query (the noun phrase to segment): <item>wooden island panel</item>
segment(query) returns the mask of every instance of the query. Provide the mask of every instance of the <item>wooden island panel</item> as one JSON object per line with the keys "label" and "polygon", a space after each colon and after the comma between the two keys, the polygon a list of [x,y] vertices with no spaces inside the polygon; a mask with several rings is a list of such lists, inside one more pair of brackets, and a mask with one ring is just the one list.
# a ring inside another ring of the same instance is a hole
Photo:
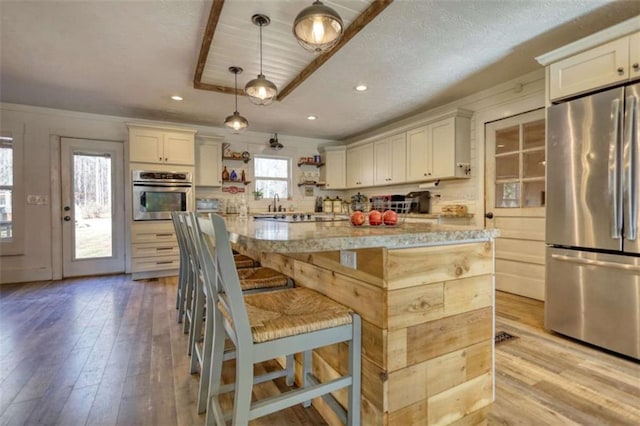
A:
{"label": "wooden island panel", "polygon": [[[340,265],[339,251],[288,254],[262,253],[261,262],[292,277],[298,285],[311,288],[353,309],[362,316],[362,399],[361,412],[363,425],[456,424],[475,424],[483,420],[487,408],[493,401],[493,327],[494,307],[493,246],[491,242],[479,242],[412,248],[376,248],[356,249],[358,262],[356,270]],[[314,358],[314,371],[321,380],[330,379],[347,368],[346,348],[344,344],[316,351]],[[324,401],[317,399],[313,404],[330,424],[340,424]],[[337,392],[337,398],[345,404],[345,392]]]}

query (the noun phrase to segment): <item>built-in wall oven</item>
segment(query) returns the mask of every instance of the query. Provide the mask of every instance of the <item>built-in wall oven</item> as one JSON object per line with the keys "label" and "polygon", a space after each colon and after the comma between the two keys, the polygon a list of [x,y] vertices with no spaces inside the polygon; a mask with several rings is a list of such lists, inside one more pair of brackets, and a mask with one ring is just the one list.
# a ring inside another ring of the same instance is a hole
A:
{"label": "built-in wall oven", "polygon": [[133,220],[137,221],[152,220],[171,220],[171,211],[187,211],[192,210],[192,174],[188,172],[176,172],[132,170]]}

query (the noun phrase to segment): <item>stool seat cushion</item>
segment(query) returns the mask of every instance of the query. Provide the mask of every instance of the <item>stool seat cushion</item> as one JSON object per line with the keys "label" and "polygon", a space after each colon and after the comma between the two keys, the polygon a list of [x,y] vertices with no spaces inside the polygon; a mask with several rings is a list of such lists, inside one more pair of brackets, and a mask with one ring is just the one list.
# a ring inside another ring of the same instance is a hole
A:
{"label": "stool seat cushion", "polygon": [[243,291],[255,289],[259,289],[277,287],[282,287],[286,286],[288,282],[288,277],[270,268],[264,267],[255,267],[253,268],[246,268],[237,270],[240,281],[241,287]]}
{"label": "stool seat cushion", "polygon": [[254,267],[256,266],[256,262],[251,258],[245,255],[240,254],[236,254],[235,256],[234,254],[234,262],[236,266],[236,268],[245,268]]}
{"label": "stool seat cushion", "polygon": [[[254,342],[258,343],[348,324],[352,323],[351,309],[336,302],[331,299],[316,292],[305,288],[295,288],[265,293],[245,295],[244,299]],[[231,322],[231,316],[222,303],[218,303],[219,308],[227,320]]]}

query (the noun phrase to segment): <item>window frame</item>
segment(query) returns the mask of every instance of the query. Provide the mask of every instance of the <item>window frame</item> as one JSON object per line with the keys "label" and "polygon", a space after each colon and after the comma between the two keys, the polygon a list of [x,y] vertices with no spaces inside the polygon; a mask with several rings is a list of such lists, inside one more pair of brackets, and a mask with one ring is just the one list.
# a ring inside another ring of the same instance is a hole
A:
{"label": "window frame", "polygon": [[24,229],[25,213],[24,180],[23,176],[24,166],[23,145],[24,131],[16,131],[10,128],[2,128],[0,131],[0,136],[5,136],[12,137],[13,153],[13,181],[11,198],[12,204],[12,239],[0,239],[0,256],[24,254],[24,244],[25,236]]}
{"label": "window frame", "polygon": [[[290,198],[292,193],[292,158],[283,156],[259,155],[254,155],[253,159],[254,179],[254,188],[260,188],[259,183],[260,180],[268,180],[285,181],[287,184],[287,193],[285,199]],[[261,159],[266,159],[285,160],[287,163],[287,177],[283,178],[263,176],[258,176],[256,172],[256,161]],[[261,188],[263,190],[265,189]]]}

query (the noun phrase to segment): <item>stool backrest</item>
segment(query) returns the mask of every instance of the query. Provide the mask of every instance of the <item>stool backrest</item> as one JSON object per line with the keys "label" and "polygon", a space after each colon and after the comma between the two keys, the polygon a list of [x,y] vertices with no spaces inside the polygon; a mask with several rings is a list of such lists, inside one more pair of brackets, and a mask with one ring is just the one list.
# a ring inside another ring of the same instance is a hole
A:
{"label": "stool backrest", "polygon": [[226,310],[231,316],[231,324],[232,330],[235,334],[236,345],[246,345],[252,343],[252,337],[241,287],[232,251],[228,232],[224,220],[221,216],[210,213],[200,221],[200,231],[203,238],[207,237],[213,242],[215,253],[214,257],[219,279],[218,300],[224,305]]}
{"label": "stool backrest", "polygon": [[171,215],[173,224],[179,248],[181,258],[181,262],[186,261],[188,254],[186,242],[183,228],[180,216],[183,212],[173,211],[172,210]]}

